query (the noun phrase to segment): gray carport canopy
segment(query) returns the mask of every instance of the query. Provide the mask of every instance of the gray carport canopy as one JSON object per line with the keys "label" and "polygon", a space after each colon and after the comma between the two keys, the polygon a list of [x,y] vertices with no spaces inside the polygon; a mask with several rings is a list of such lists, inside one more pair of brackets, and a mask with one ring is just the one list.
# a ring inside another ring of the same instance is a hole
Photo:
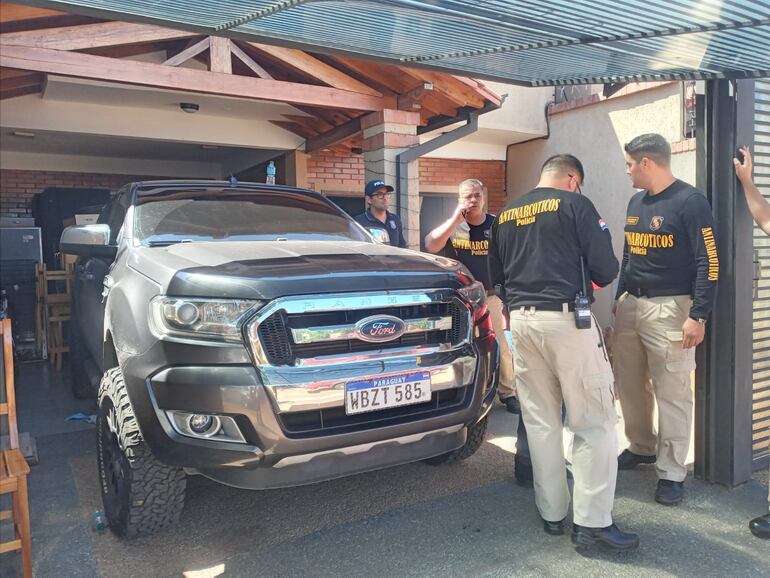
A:
{"label": "gray carport canopy", "polygon": [[562,0],[516,1],[494,0],[178,0],[166,1],[144,0],[19,0],[25,4],[108,19],[151,23],[199,32],[378,61],[517,84],[537,86],[638,81],[770,77],[770,2],[766,0]]}

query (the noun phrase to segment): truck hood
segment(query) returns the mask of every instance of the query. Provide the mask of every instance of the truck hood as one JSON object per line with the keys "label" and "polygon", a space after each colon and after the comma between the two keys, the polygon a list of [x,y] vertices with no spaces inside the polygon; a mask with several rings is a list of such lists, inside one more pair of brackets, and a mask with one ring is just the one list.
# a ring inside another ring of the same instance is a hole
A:
{"label": "truck hood", "polygon": [[133,251],[128,260],[129,266],[161,285],[165,294],[177,296],[214,297],[269,300],[280,296],[358,291],[378,291],[461,287],[469,273],[461,264],[451,259],[384,245],[359,242],[300,241],[261,242],[226,242],[180,243],[166,247],[140,248]]}

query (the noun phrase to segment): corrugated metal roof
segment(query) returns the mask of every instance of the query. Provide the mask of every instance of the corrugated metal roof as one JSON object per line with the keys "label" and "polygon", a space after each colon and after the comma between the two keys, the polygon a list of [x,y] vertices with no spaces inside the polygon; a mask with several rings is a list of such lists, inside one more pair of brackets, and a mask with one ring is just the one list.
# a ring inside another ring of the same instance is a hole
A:
{"label": "corrugated metal roof", "polygon": [[63,1],[21,0],[27,4],[118,20],[150,22],[184,29],[361,58],[536,86],[616,81],[755,77],[770,76],[770,2],[766,0],[544,0],[538,1],[466,0],[69,0]]}

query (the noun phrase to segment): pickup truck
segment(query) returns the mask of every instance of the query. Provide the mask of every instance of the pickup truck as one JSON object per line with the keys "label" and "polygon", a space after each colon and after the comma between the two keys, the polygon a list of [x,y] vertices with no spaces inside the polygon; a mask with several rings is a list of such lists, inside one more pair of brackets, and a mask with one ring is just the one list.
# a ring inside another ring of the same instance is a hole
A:
{"label": "pickup truck", "polygon": [[486,307],[484,289],[457,261],[384,245],[320,193],[282,186],[211,181],[134,182],[120,190],[104,208],[96,224],[66,228],[61,237],[62,252],[79,255],[74,274],[75,335],[71,340],[76,394],[97,396],[97,458],[104,509],[110,527],[119,537],[146,534],[174,525],[183,509],[186,475],[197,474],[239,488],[268,489],[312,483],[420,460],[436,465],[469,458],[483,442],[497,383],[497,344]]}

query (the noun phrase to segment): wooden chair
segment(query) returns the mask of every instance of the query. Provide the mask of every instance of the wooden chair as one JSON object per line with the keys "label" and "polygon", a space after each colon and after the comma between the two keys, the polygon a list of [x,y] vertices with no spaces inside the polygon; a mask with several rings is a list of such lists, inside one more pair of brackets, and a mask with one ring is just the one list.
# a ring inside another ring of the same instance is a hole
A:
{"label": "wooden chair", "polygon": [[44,352],[43,357],[48,357],[57,370],[61,370],[62,366],[63,354],[69,352],[64,324],[71,320],[71,303],[72,269],[58,270],[47,270],[46,264],[37,265],[38,284],[38,316],[41,320],[39,324],[45,333],[42,339],[47,356]]}
{"label": "wooden chair", "polygon": [[2,322],[2,331],[0,335],[2,347],[2,364],[0,364],[0,374],[5,392],[5,400],[0,405],[0,416],[7,416],[9,439],[9,448],[0,450],[0,495],[12,494],[12,510],[0,510],[0,523],[6,520],[12,520],[14,528],[14,540],[0,542],[0,554],[21,549],[23,573],[25,578],[32,578],[32,563],[31,540],[27,479],[30,469],[20,450],[16,414],[11,323],[8,318]]}

